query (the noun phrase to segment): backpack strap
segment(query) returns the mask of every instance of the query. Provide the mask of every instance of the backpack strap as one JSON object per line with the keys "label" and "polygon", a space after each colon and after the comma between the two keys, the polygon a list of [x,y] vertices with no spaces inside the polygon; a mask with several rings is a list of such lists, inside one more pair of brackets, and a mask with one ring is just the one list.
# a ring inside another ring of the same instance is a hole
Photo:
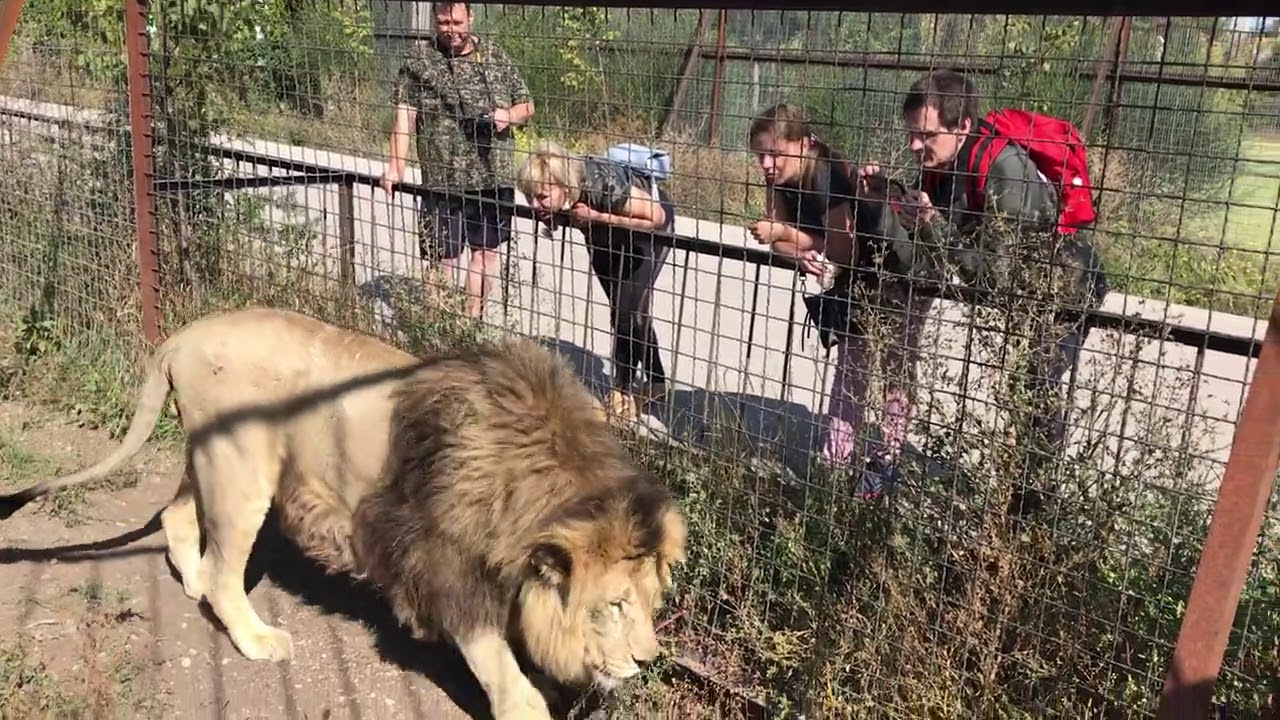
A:
{"label": "backpack strap", "polygon": [[984,211],[984,197],[990,166],[1008,144],[1009,139],[1000,134],[993,124],[985,119],[979,119],[960,151],[960,156],[966,159],[965,166],[962,170],[966,187],[966,201],[970,212],[980,213]]}

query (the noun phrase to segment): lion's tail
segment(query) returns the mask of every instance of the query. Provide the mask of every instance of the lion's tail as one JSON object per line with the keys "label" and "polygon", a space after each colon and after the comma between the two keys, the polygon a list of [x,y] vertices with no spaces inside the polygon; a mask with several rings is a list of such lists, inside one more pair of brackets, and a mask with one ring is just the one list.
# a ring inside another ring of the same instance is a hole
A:
{"label": "lion's tail", "polygon": [[165,343],[157,352],[148,376],[142,389],[132,422],[126,435],[117,449],[91,467],[69,475],[39,484],[9,495],[0,496],[0,521],[8,518],[31,501],[56,490],[94,480],[107,475],[134,456],[149,438],[164,407],[171,387],[170,367],[171,343]]}

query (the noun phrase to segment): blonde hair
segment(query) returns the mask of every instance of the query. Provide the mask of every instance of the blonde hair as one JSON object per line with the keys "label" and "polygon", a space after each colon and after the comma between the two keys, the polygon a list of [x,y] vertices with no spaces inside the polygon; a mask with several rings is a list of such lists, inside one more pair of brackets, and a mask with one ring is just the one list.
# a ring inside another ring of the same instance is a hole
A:
{"label": "blonde hair", "polygon": [[583,186],[584,163],[581,157],[571,153],[562,145],[554,140],[544,139],[538,141],[525,162],[517,173],[516,181],[518,189],[528,197],[532,197],[539,185],[550,184],[564,188],[567,192],[566,200],[571,203]]}

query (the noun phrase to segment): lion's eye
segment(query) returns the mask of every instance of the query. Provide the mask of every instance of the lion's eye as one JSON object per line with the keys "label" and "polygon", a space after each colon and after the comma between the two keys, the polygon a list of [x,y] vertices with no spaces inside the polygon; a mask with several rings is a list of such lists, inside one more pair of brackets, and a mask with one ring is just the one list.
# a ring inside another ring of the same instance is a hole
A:
{"label": "lion's eye", "polygon": [[609,604],[612,610],[616,614],[622,614],[625,609],[625,600],[617,600]]}

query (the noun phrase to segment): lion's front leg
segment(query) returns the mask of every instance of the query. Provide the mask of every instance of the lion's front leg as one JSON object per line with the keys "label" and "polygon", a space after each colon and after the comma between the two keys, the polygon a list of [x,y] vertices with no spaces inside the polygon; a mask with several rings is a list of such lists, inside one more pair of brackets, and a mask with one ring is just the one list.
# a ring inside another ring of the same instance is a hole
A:
{"label": "lion's front leg", "polygon": [[512,650],[501,634],[491,629],[481,629],[470,634],[466,637],[454,639],[468,665],[488,696],[494,720],[551,720],[551,713],[542,695],[520,668]]}

